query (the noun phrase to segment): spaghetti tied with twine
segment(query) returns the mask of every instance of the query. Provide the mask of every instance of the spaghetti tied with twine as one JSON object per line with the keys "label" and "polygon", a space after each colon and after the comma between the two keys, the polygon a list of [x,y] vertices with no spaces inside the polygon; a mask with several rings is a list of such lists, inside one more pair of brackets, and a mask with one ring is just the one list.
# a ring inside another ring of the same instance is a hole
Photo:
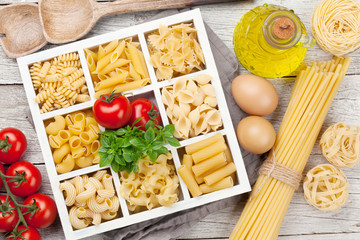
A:
{"label": "spaghetti tied with twine", "polygon": [[264,161],[264,162],[259,171],[259,175],[265,175],[265,177],[260,186],[253,192],[252,193],[250,197],[250,202],[258,194],[264,185],[267,179],[271,177],[280,181],[290,186],[296,190],[299,186],[302,178],[302,174],[280,163],[276,162],[276,156],[275,151],[276,150],[272,149],[272,157],[268,157],[268,159]]}

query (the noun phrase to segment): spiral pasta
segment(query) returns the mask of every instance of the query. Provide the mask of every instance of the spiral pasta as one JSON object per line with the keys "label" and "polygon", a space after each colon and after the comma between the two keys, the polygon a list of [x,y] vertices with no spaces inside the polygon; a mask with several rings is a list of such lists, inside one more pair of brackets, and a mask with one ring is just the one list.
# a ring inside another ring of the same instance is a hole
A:
{"label": "spiral pasta", "polygon": [[[56,109],[68,107],[75,104],[90,101],[90,97],[87,88],[83,70],[77,53],[67,53],[45,62],[37,62],[32,65],[29,70],[33,85],[37,95],[34,100],[39,104],[40,110],[41,113],[45,113]],[[54,97],[50,99],[51,95]],[[77,97],[81,94],[81,97]]]}
{"label": "spiral pasta", "polygon": [[344,123],[338,123],[329,127],[324,133],[321,138],[320,143],[320,147],[325,158],[331,163],[339,167],[345,167],[349,168],[354,166],[360,162],[360,127],[351,127]]}
{"label": "spiral pasta", "polygon": [[346,202],[348,198],[349,188],[349,184],[346,177],[342,171],[332,165],[328,164],[323,164],[315,167],[310,170],[306,175],[303,186],[305,198],[309,204],[324,212],[331,211],[335,211],[341,208],[342,205]]}

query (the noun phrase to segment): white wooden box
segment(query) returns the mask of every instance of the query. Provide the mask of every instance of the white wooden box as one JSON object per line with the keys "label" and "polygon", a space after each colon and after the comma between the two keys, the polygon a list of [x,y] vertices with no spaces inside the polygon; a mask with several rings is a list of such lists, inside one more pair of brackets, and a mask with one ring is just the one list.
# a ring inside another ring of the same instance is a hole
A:
{"label": "white wooden box", "polygon": [[[124,29],[95,37],[75,42],[23,57],[17,59],[29,104],[43,154],[52,189],[65,235],[67,239],[79,239],[126,226],[191,208],[247,192],[251,190],[244,164],[232,123],[211,49],[200,11],[196,9]],[[179,153],[180,149],[189,144],[202,140],[219,132],[226,137],[228,145],[231,151],[237,171],[237,181],[233,187],[200,196],[195,198],[191,197],[186,186],[180,177],[180,192],[179,201],[170,207],[160,207],[138,213],[129,213],[126,202],[119,194],[120,182],[118,174],[108,167],[101,168],[96,165],[62,174],[57,173],[45,130],[43,121],[52,118],[57,115],[62,115],[81,110],[91,108],[96,99],[94,99],[94,88],[85,58],[84,49],[109,42],[115,39],[122,39],[132,36],[138,37],[151,79],[152,84],[131,91],[135,96],[139,95],[152,97],[159,109],[164,126],[169,123],[164,106],[161,100],[161,88],[174,83],[175,78],[170,81],[158,81],[153,68],[149,61],[150,56],[147,45],[145,34],[158,28],[160,24],[172,25],[183,22],[192,22],[197,31],[198,39],[204,54],[206,65],[205,70],[189,74],[188,76],[204,73],[209,74],[213,77],[212,82],[216,90],[218,105],[224,125],[221,130],[181,141],[181,146],[177,148],[167,146],[171,151],[176,169],[180,166],[181,157]],[[41,114],[37,103],[33,100],[36,95],[32,83],[29,68],[33,63],[46,60],[69,52],[78,52],[92,101],[74,105],[70,107]],[[97,226],[90,226],[84,229],[76,230],[70,224],[67,207],[62,193],[59,189],[60,182],[78,175],[88,174],[104,168],[109,169],[113,177],[117,195],[120,199],[121,217],[104,222]]]}

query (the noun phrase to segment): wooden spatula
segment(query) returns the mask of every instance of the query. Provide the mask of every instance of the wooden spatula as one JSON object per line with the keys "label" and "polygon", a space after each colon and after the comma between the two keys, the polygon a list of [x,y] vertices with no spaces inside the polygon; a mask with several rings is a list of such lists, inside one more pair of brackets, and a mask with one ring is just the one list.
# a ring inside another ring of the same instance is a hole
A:
{"label": "wooden spatula", "polygon": [[44,34],[47,40],[48,41],[56,44],[74,41],[87,34],[101,17],[112,14],[150,10],[177,8],[181,8],[194,5],[206,4],[235,1],[237,0],[120,0],[108,3],[98,3],[94,0],[39,0],[39,8],[41,21],[44,29]]}

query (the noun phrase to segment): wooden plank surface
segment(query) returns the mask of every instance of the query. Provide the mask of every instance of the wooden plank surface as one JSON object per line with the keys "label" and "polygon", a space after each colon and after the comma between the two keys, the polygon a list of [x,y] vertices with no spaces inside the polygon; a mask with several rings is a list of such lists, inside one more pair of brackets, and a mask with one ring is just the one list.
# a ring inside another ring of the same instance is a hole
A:
{"label": "wooden plank surface", "polygon": [[[344,169],[350,183],[350,193],[348,203],[339,211],[332,213],[323,213],[308,205],[304,199],[302,189],[297,190],[292,201],[281,229],[279,239],[286,240],[349,240],[360,239],[360,188],[360,166],[350,169]],[[40,191],[51,195],[51,191],[36,134],[28,117],[28,106],[17,65],[15,60],[9,59],[0,50],[0,129],[8,126],[20,128],[26,134],[29,146],[24,158],[38,166],[43,175],[44,181]],[[312,12],[319,0],[303,0],[299,1],[285,0],[260,0],[256,1],[240,1],[236,3],[219,4],[200,7],[204,19],[225,43],[232,50],[232,32],[237,22],[245,12],[258,5],[265,3],[279,4],[295,10],[308,29]],[[331,107],[323,128],[322,132],[331,124],[342,121],[346,121],[350,124],[360,124],[360,50],[351,55],[353,61],[349,71]],[[244,201],[236,205],[209,215],[187,232],[178,239],[188,240],[193,239],[227,239],[239,218]],[[94,36],[137,24],[146,20],[158,12],[155,11],[111,16],[101,19],[92,31],[86,37]],[[278,129],[288,102],[292,85],[293,78],[272,80],[280,96],[279,105],[275,112],[267,117]],[[58,218],[54,225],[40,232],[44,239],[60,240],[65,238]],[[327,162],[322,156],[317,141],[305,171],[318,164]],[[306,61],[319,60],[327,60],[331,57],[316,46],[308,50]],[[19,0],[0,0],[0,5],[25,1]],[[102,239],[97,236],[90,239]],[[44,48],[50,48],[54,45],[49,45]],[[241,73],[246,71],[241,67]]]}

